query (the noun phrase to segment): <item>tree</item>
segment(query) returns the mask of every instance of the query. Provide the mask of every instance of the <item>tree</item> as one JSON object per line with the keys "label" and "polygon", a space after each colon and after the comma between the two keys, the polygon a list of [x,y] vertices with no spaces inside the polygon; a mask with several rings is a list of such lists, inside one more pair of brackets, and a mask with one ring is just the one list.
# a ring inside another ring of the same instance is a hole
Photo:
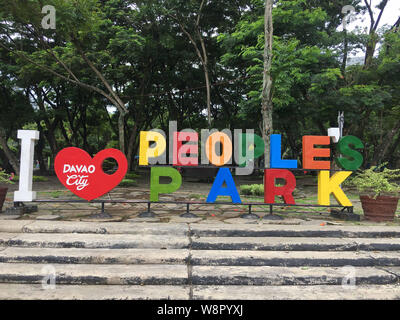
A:
{"label": "tree", "polygon": [[370,21],[370,25],[368,38],[366,46],[365,59],[365,63],[364,61],[365,68],[369,68],[371,66],[374,55],[379,38],[377,31],[381,18],[387,5],[390,0],[380,0],[379,4],[375,7],[380,10],[378,16],[375,21],[374,13],[372,7],[372,0],[364,0],[364,3],[367,9],[369,15]]}
{"label": "tree", "polygon": [[[13,2],[0,3],[5,9],[7,21],[3,26],[3,33],[6,37],[4,41],[0,42],[0,46],[12,53],[16,54],[21,59],[61,79],[101,95],[119,111],[118,123],[119,143],[120,150],[125,153],[125,117],[128,113],[128,109],[110,80],[106,78],[105,74],[96,63],[92,61],[91,56],[106,54],[104,44],[108,45],[111,41],[118,41],[120,37],[126,37],[123,28],[111,25],[102,12],[103,4],[97,0],[78,0],[74,2],[68,2],[60,0],[54,0],[49,3],[56,8],[59,19],[56,31],[51,31],[44,32],[41,26],[41,12],[40,1],[25,1],[20,0]],[[71,49],[75,50],[72,54],[79,56],[100,83],[89,84],[77,77],[77,72],[71,69],[63,57],[71,53]],[[29,54],[19,49],[13,36],[17,34],[28,37],[36,43],[37,51]],[[55,69],[37,60],[37,56],[46,56],[54,61],[56,66],[61,68]],[[130,28],[130,40],[140,47],[140,38],[136,36],[134,30]],[[105,27],[109,32],[106,37],[101,38],[106,34],[99,31]],[[92,50],[93,47],[101,50]],[[57,52],[57,48],[62,50]]]}
{"label": "tree", "polygon": [[263,128],[262,133],[265,146],[264,153],[265,168],[269,168],[270,164],[270,136],[273,131],[273,124],[272,115],[273,111],[272,92],[272,84],[271,69],[273,52],[272,54],[273,34],[272,7],[273,0],[265,0],[264,27],[264,35],[265,39],[263,59],[264,63],[263,81],[262,98],[262,106],[261,110],[263,122]]}

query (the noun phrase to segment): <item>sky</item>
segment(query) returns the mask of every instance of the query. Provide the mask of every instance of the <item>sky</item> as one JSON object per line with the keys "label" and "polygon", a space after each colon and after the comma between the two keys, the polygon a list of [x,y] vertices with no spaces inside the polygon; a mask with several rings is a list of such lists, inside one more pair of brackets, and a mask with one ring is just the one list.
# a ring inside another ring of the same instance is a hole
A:
{"label": "sky", "polygon": [[[385,24],[392,26],[397,20],[400,15],[400,0],[389,0],[389,1],[385,9],[380,22],[379,27],[381,27]],[[370,23],[369,15],[366,11],[366,14],[349,24],[348,29],[350,31],[354,30],[357,26],[364,27],[369,27]],[[374,8],[375,17],[375,21],[377,18],[379,13],[379,9],[375,9],[374,7],[382,0],[372,0],[372,7]]]}
{"label": "sky", "polygon": [[[398,19],[400,15],[400,0],[389,0],[389,1],[385,9],[378,27],[378,29],[386,24],[390,26],[390,27],[394,25]],[[364,33],[368,33],[370,26],[370,17],[367,11],[363,16],[358,15],[347,27],[347,31],[354,31],[358,27],[365,29]],[[361,50],[356,50],[352,52],[350,58],[360,58],[365,56],[365,52]],[[374,15],[376,21],[380,10],[374,7],[382,0],[372,0],[372,7],[374,10]],[[375,54],[378,55],[380,45],[378,45]],[[341,26],[338,30],[342,30]]]}

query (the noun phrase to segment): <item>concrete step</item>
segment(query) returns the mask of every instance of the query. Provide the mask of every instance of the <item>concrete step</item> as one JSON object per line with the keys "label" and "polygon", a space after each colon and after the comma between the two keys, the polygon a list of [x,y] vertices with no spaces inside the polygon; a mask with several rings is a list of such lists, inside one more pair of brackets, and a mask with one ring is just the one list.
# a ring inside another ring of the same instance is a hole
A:
{"label": "concrete step", "polygon": [[330,238],[276,237],[207,237],[195,238],[190,241],[189,237],[172,234],[173,235],[135,235],[129,234],[125,235],[119,234],[67,234],[27,233],[23,234],[7,233],[0,233],[0,245],[14,247],[69,248],[105,248],[120,249],[131,248],[178,249],[189,248],[190,245],[193,250],[258,250],[281,251],[354,251],[358,250],[365,251],[391,251],[400,250],[400,238],[385,238],[381,239],[369,238]]}
{"label": "concrete step", "polygon": [[237,285],[260,286],[285,286],[308,285],[341,285],[343,280],[354,271],[356,285],[378,285],[395,284],[399,282],[400,268],[391,268],[390,271],[385,271],[384,267],[380,268],[374,267],[354,267],[350,272],[348,268],[332,267],[288,267],[254,266],[250,267],[242,266],[193,266],[191,272],[192,276],[191,280],[193,285]]}
{"label": "concrete step", "polygon": [[256,251],[234,250],[191,250],[190,265],[219,266],[271,266],[294,267],[337,267],[350,266],[359,267],[388,266],[400,267],[400,252],[370,252],[366,251],[346,252],[302,251]]}
{"label": "concrete step", "polygon": [[380,239],[370,238],[342,238],[290,237],[240,237],[208,237],[192,238],[191,248],[194,250],[259,250],[282,251],[355,251],[359,250],[368,251],[391,251],[400,250],[400,238],[384,238]]}
{"label": "concrete step", "polygon": [[0,262],[5,263],[27,263],[82,264],[179,264],[186,265],[189,255],[189,250],[185,249],[171,249],[167,250],[161,249],[101,249],[55,248],[35,248],[13,247],[0,249]]}
{"label": "concrete step", "polygon": [[[328,286],[315,285],[317,286],[193,286],[193,299],[200,300],[400,300],[400,285],[373,285],[346,287],[332,285]],[[56,285],[54,289],[45,289],[39,284],[0,284],[0,300],[145,300],[149,299],[156,300],[189,300],[189,286],[158,286],[110,285],[87,285],[83,286],[73,285]]]}
{"label": "concrete step", "polygon": [[348,265],[357,266],[400,266],[400,252],[370,252],[366,251],[346,252],[294,251],[256,251],[234,250],[203,250],[173,249],[166,250],[160,249],[107,249],[51,248],[0,247],[0,262],[7,263],[88,264],[178,264],[187,265],[190,260],[190,265],[231,266],[285,266],[289,267],[314,266],[322,266],[339,267]]}
{"label": "concrete step", "polygon": [[136,224],[134,223],[122,222],[114,223],[116,222],[105,223],[93,221],[94,222],[64,221],[40,221],[18,220],[16,221],[7,221],[7,223],[0,221],[0,232],[13,233],[70,233],[101,234],[125,234],[148,235],[168,235],[172,234],[179,235],[188,235],[188,224],[148,223],[145,222]]}
{"label": "concrete step", "polygon": [[190,228],[190,234],[194,236],[231,237],[235,236],[244,237],[321,237],[374,238],[400,238],[400,231],[398,227],[388,226],[337,226],[327,225],[323,226],[315,225],[277,225],[255,224],[229,224],[217,222],[212,224],[198,223],[158,223],[104,222],[52,221],[40,221],[24,220],[0,221],[0,232],[9,233],[76,233],[119,234],[172,235],[187,235]]}
{"label": "concrete step", "polygon": [[[50,265],[44,264],[0,263],[0,283],[40,284],[48,280],[52,274],[56,274],[55,283],[69,285],[185,285],[189,284],[198,285],[248,285],[252,286],[313,285],[341,285],[344,278],[351,273],[347,268],[327,267],[297,267],[243,266],[194,266],[190,268],[184,265],[116,265],[82,264],[56,264]],[[382,285],[398,283],[400,271],[399,267],[392,267],[387,271],[382,267],[354,267],[353,271],[356,281],[356,285]]]}
{"label": "concrete step", "polygon": [[198,300],[400,300],[400,285],[368,285],[362,286],[358,285],[354,287],[347,286],[345,287],[334,285],[295,286],[238,286],[233,285],[229,286],[193,286],[193,299]]}
{"label": "concrete step", "polygon": [[189,244],[189,237],[182,235],[152,235],[142,234],[138,235],[128,234],[77,234],[57,233],[53,234],[43,233],[27,233],[23,234],[7,233],[0,233],[0,245],[5,246],[36,247],[65,248],[111,248],[115,249],[132,248],[138,248],[175,249],[188,248]]}
{"label": "concrete step", "polygon": [[184,286],[148,285],[144,286],[136,285],[87,285],[83,286],[75,285],[63,285],[57,284],[54,289],[44,287],[40,284],[18,284],[4,283],[0,285],[0,300],[150,300],[185,300],[189,299],[189,286]]}
{"label": "concrete step", "polygon": [[51,276],[55,271],[56,276],[55,280],[56,284],[63,284],[102,285],[184,285],[188,284],[188,268],[184,265],[121,265],[77,264],[52,264],[54,265],[42,264],[8,263],[0,263],[0,283],[13,283],[40,284]]}
{"label": "concrete step", "polygon": [[327,225],[323,226],[315,225],[275,225],[253,224],[205,224],[198,223],[196,224],[190,224],[190,232],[194,237],[309,237],[362,238],[400,238],[400,230],[398,227],[386,226],[337,226]]}

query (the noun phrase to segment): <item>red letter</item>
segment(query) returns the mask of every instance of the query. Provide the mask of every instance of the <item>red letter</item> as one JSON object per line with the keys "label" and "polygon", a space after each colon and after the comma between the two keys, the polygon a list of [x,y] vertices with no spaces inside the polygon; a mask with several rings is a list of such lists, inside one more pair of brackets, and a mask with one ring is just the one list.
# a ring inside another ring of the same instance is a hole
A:
{"label": "red letter", "polygon": [[326,148],[314,148],[315,145],[330,145],[330,136],[303,136],[303,169],[319,169],[330,170],[330,161],[313,160],[318,157],[330,157],[330,149]]}
{"label": "red letter", "polygon": [[[198,165],[198,134],[194,132],[174,132],[173,138],[174,140],[173,165],[194,166]],[[191,142],[196,144],[191,144],[189,143],[183,144],[184,141]],[[186,156],[186,154],[195,155],[191,157]]]}
{"label": "red letter", "polygon": [[[295,204],[295,202],[292,194],[296,186],[296,180],[294,175],[289,170],[281,169],[265,169],[264,172],[264,203],[275,203],[275,196],[283,196],[284,200],[286,204]],[[275,186],[275,179],[279,178],[283,179],[287,182],[284,186],[279,187]]]}

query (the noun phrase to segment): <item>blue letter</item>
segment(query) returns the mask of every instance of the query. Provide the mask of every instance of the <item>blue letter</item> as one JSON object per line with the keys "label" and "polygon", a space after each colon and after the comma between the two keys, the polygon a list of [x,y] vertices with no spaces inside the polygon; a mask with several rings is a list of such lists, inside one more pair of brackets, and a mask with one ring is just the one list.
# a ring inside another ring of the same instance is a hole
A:
{"label": "blue letter", "polygon": [[297,168],[297,160],[282,160],[281,157],[281,135],[279,134],[272,134],[270,137],[270,168],[274,168],[295,169]]}
{"label": "blue letter", "polygon": [[[240,197],[231,174],[228,168],[220,168],[214,181],[213,185],[207,198],[206,202],[211,203],[215,202],[216,198],[219,196],[230,196],[233,203],[241,203]],[[226,183],[227,187],[223,187],[224,182]]]}

